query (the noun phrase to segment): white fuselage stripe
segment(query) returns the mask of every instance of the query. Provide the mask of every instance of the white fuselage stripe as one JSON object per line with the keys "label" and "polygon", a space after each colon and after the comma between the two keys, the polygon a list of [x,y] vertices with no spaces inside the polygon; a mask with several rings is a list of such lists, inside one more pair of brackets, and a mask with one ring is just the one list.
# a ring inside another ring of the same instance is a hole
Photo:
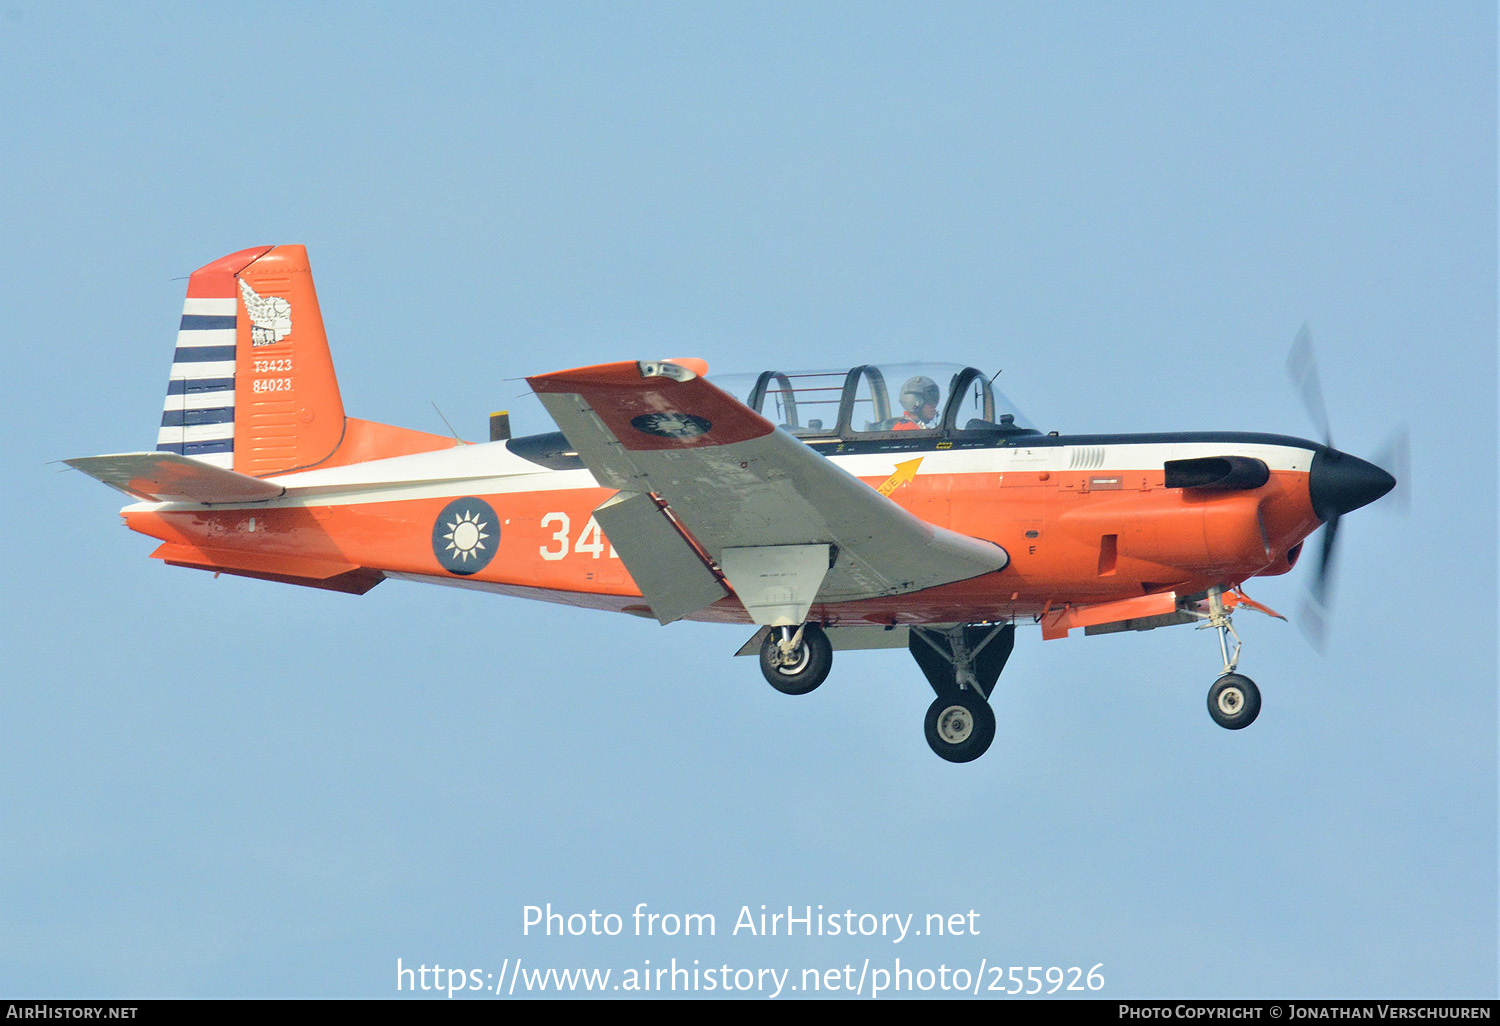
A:
{"label": "white fuselage stripe", "polygon": [[917,475],[928,473],[962,474],[967,473],[1048,472],[1083,471],[1094,472],[1158,470],[1169,460],[1218,456],[1230,454],[1262,459],[1272,471],[1308,471],[1314,453],[1311,449],[1277,444],[1245,442],[1148,442],[1086,446],[1050,446],[865,454],[830,457],[837,465],[861,478],[892,474],[896,464],[922,458]]}
{"label": "white fuselage stripe", "polygon": [[[281,498],[246,505],[242,508],[333,506],[476,495],[499,495],[539,491],[568,491],[600,487],[591,472],[585,469],[550,471],[512,454],[498,441],[270,478],[289,489]],[[1087,472],[1092,475],[1159,470],[1166,460],[1234,454],[1262,459],[1274,471],[1307,472],[1310,468],[1314,450],[1295,446],[1246,442],[1155,442],[1084,446],[1064,446],[866,454],[829,457],[841,468],[861,478],[891,475],[895,464],[923,457],[917,477],[927,474],[996,474],[1067,470],[1077,448],[1103,451],[1089,454]],[[131,509],[200,508],[197,504],[140,503]],[[207,429],[220,430],[230,425],[209,425]]]}

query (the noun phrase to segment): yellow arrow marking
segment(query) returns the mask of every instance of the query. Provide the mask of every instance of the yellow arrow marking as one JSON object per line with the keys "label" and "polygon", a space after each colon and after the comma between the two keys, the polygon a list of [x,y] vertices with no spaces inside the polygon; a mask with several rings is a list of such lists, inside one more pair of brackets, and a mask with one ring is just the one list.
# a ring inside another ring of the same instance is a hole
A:
{"label": "yellow arrow marking", "polygon": [[903,484],[914,480],[919,466],[923,458],[919,458],[895,464],[895,472],[876,489],[880,494],[888,497]]}

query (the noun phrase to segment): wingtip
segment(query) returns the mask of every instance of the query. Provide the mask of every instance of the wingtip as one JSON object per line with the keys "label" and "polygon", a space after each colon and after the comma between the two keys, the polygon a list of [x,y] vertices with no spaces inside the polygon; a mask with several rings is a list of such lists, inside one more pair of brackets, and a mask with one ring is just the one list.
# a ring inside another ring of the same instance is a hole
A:
{"label": "wingtip", "polygon": [[708,367],[706,361],[695,358],[680,358],[668,360],[637,360],[587,366],[529,376],[525,379],[536,393],[575,392],[582,387],[632,388],[638,386],[642,379],[665,378],[678,382],[686,382],[707,376]]}

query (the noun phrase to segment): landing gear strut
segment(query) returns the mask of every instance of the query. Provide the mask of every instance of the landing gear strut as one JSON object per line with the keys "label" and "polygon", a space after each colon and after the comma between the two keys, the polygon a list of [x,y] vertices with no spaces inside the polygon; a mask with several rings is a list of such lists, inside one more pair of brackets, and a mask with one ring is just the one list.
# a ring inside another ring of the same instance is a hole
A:
{"label": "landing gear strut", "polygon": [[[1221,675],[1209,689],[1207,701],[1209,714],[1216,723],[1225,729],[1238,730],[1249,726],[1256,720],[1261,707],[1261,698],[1257,685],[1249,678],[1235,672],[1242,644],[1232,625],[1232,614],[1225,606],[1222,587],[1216,586],[1208,591],[1208,613],[1200,614],[1206,621],[1202,626],[1217,630],[1224,663]],[[1231,636],[1234,641],[1233,652],[1229,650],[1228,640]]]}
{"label": "landing gear strut", "polygon": [[760,666],[765,679],[778,691],[791,695],[806,695],[823,683],[831,670],[832,646],[825,632],[817,624],[807,623],[799,627],[783,626],[771,629],[762,643],[760,653]]}
{"label": "landing gear strut", "polygon": [[937,695],[927,712],[924,726],[928,744],[937,755],[950,762],[961,763],[977,760],[989,747],[996,731],[996,720],[988,698],[1014,646],[1015,624],[978,624],[945,628],[911,627],[908,647]]}

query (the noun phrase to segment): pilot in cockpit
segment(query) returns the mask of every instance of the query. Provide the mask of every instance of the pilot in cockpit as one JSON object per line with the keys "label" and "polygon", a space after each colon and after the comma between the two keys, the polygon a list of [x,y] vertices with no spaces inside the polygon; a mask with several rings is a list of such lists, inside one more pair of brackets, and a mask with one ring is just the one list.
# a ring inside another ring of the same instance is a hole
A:
{"label": "pilot in cockpit", "polygon": [[940,392],[938,385],[929,377],[919,375],[909,379],[903,384],[899,398],[904,413],[892,425],[891,430],[915,430],[936,428],[938,424]]}

